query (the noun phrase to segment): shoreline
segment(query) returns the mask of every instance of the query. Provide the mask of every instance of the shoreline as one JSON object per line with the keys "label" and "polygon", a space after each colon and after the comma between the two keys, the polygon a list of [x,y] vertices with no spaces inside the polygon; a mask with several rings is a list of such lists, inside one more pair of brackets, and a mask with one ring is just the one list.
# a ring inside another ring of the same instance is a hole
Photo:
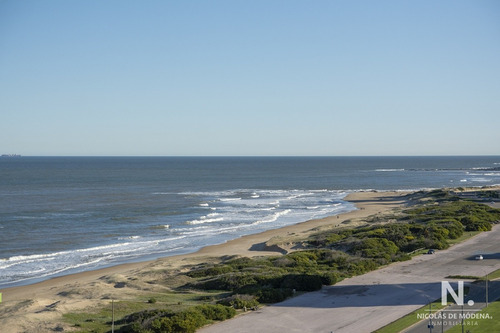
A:
{"label": "shoreline", "polygon": [[[134,289],[114,287],[117,280],[147,280],[150,276],[169,269],[180,270],[184,266],[210,261],[229,256],[251,256],[282,255],[282,249],[268,245],[273,240],[286,241],[287,237],[300,238],[324,228],[329,229],[343,225],[352,227],[359,224],[361,220],[376,214],[384,214],[397,208],[401,208],[408,203],[405,196],[413,191],[391,191],[385,192],[367,191],[349,193],[344,200],[354,203],[357,209],[350,212],[315,220],[311,220],[234,239],[221,244],[207,246],[193,253],[164,257],[158,259],[133,263],[126,263],[98,269],[55,277],[32,284],[11,287],[0,290],[4,297],[0,305],[0,328],[7,327],[14,332],[20,332],[34,324],[47,323],[47,328],[59,323],[62,313],[75,312],[109,303],[111,298],[118,300],[132,299],[142,293]],[[145,293],[150,292],[147,287],[147,282],[139,281]],[[75,292],[72,297],[62,297],[67,291]],[[47,306],[57,304],[51,311],[46,311]]]}
{"label": "shoreline", "polygon": [[169,256],[163,256],[156,259],[145,260],[141,260],[134,262],[114,264],[108,267],[98,268],[80,272],[66,274],[58,276],[50,277],[41,281],[15,286],[10,286],[0,289],[3,294],[3,301],[6,301],[5,295],[14,290],[22,289],[40,285],[51,284],[51,281],[65,280],[70,277],[84,277],[88,275],[96,275],[105,274],[111,272],[124,272],[144,266],[148,266],[156,263],[170,260],[174,261],[193,258],[204,256],[210,257],[219,255],[222,251],[231,253],[225,255],[247,256],[280,255],[279,251],[273,250],[266,250],[264,243],[276,237],[290,236],[305,236],[309,233],[318,228],[326,228],[337,227],[348,220],[362,218],[388,210],[388,207],[382,210],[378,206],[378,200],[382,199],[395,208],[403,202],[392,202],[386,198],[390,192],[395,197],[403,197],[416,191],[382,191],[368,190],[349,193],[343,200],[356,204],[356,209],[351,211],[318,219],[314,219],[260,232],[254,234],[246,235],[218,244],[209,245],[201,248],[194,252]]}
{"label": "shoreline", "polygon": [[134,301],[158,293],[170,292],[170,288],[163,286],[158,282],[172,276],[171,272],[180,273],[188,266],[219,261],[232,256],[279,256],[286,252],[287,239],[296,241],[316,232],[344,227],[354,227],[367,223],[366,218],[395,212],[412,204],[412,200],[408,195],[417,191],[361,191],[351,193],[343,199],[354,204],[357,209],[349,212],[320,219],[311,220],[234,239],[221,244],[208,246],[192,253],[164,257],[153,260],[129,263],[56,277],[32,284],[1,289],[3,301],[0,305],[0,329],[8,328],[7,332],[24,332],[34,327],[40,327],[40,331],[51,331],[58,325],[71,332],[72,328],[62,321],[62,315],[71,312],[89,312],[109,305],[112,299],[119,301]]}
{"label": "shoreline", "polygon": [[[210,194],[193,194],[197,199],[193,202],[189,199],[184,199],[187,203],[177,203],[182,206],[187,205],[172,216],[165,212],[142,223],[140,218],[129,218],[134,220],[129,230],[128,225],[122,226],[128,218],[120,217],[122,213],[112,211],[111,220],[117,219],[118,228],[114,225],[102,231],[99,226],[93,226],[90,232],[95,233],[96,237],[88,238],[85,231],[79,230],[77,226],[86,224],[80,217],[80,212],[74,220],[70,212],[67,217],[63,212],[63,219],[71,223],[70,230],[66,230],[62,236],[54,240],[55,246],[52,245],[53,236],[35,238],[35,242],[9,242],[8,239],[16,239],[16,228],[8,228],[10,233],[14,232],[14,238],[7,238],[6,251],[0,259],[0,290],[34,284],[58,277],[107,268],[119,265],[152,261],[163,258],[194,253],[208,246],[217,245],[248,235],[256,234],[309,220],[345,213],[356,209],[355,205],[345,200],[350,191],[338,190],[299,190],[279,189],[268,192],[264,190],[245,190],[241,193],[235,190]],[[195,215],[186,215],[181,219],[184,209]],[[89,225],[95,222],[95,217],[88,217]],[[48,228],[49,224],[42,221],[42,228]],[[306,201],[294,199],[306,195]],[[154,197],[164,192],[151,192]],[[62,228],[57,222],[52,228]],[[91,211],[81,215],[93,216]],[[31,216],[21,217],[35,221]],[[234,194],[238,198],[231,198]],[[95,214],[107,215],[99,212]]]}
{"label": "shoreline", "polygon": [[[29,278],[17,282],[13,282],[0,287],[0,291],[20,287],[24,287],[67,276],[75,276],[89,272],[112,269],[119,266],[142,264],[148,263],[169,258],[173,258],[193,255],[197,253],[209,253],[211,247],[222,247],[229,243],[243,241],[247,238],[263,238],[259,236],[268,232],[272,234],[280,234],[279,230],[285,230],[289,228],[295,230],[293,227],[297,225],[310,224],[315,221],[326,221],[340,215],[344,215],[359,210],[357,206],[353,211],[344,212],[334,215],[321,218],[304,221],[289,225],[267,230],[257,232],[253,234],[243,235],[236,238],[228,240],[222,243],[203,246],[194,251],[190,252],[168,255],[170,254],[160,255],[151,255],[129,261],[108,264],[104,266],[92,268],[87,270],[56,274],[51,276],[35,278]],[[377,193],[396,192],[409,193],[415,191],[386,191],[364,190],[362,191],[352,192],[346,195],[342,200],[347,202],[356,203],[348,199],[351,195],[355,195],[357,193]],[[237,254],[251,256],[255,255],[255,251],[266,252],[262,249],[255,248],[240,254],[241,250]]]}

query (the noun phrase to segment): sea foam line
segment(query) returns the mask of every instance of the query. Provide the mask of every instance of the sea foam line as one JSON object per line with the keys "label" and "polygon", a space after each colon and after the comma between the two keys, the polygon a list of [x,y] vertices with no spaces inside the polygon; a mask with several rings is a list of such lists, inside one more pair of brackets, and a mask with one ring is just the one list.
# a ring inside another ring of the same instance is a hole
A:
{"label": "sea foam line", "polygon": [[289,214],[291,211],[291,209],[286,209],[286,210],[278,212],[267,218],[256,221],[255,224],[266,223],[274,222],[277,220],[282,216]]}
{"label": "sea foam line", "polygon": [[186,224],[192,224],[190,225],[197,224],[212,223],[216,222],[220,222],[224,220],[224,218],[223,217],[220,217],[216,218],[211,218],[213,219],[206,218],[202,218],[198,220],[195,220],[187,221]]}

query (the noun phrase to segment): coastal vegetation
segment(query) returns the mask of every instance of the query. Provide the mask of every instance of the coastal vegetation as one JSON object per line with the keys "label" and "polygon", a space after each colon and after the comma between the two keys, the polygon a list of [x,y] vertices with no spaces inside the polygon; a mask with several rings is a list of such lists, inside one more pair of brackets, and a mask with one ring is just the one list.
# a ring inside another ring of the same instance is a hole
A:
{"label": "coastal vegetation", "polygon": [[319,290],[324,285],[332,285],[346,278],[365,273],[392,262],[408,260],[422,249],[445,249],[454,241],[462,238],[467,234],[491,230],[492,224],[500,221],[500,211],[480,203],[462,199],[445,190],[412,193],[412,205],[399,213],[388,216],[378,216],[362,226],[354,228],[344,227],[317,232],[305,239],[297,240],[301,249],[278,256],[249,257],[225,257],[216,262],[202,264],[190,267],[179,274],[183,283],[175,286],[174,291],[179,294],[201,296],[192,305],[166,306],[159,296],[153,295],[146,303],[148,308],[122,315],[117,324],[121,333],[193,332],[198,328],[211,322],[232,318],[237,312],[255,309],[261,304],[280,302],[298,293]]}
{"label": "coastal vegetation", "polygon": [[126,316],[122,321],[133,324],[120,331],[155,332],[169,333],[182,332],[193,332],[198,328],[214,321],[222,321],[234,317],[236,313],[235,309],[229,306],[206,304],[201,304],[189,308],[185,310],[175,312],[171,310],[150,310],[139,312]]}

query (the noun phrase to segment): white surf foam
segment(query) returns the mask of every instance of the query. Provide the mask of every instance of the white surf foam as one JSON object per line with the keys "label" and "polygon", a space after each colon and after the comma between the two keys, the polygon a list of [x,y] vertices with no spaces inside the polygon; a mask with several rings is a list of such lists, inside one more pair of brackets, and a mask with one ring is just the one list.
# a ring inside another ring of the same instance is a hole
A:
{"label": "white surf foam", "polygon": [[212,218],[203,217],[198,220],[195,220],[187,221],[186,224],[200,224],[209,223],[220,222],[224,220],[224,217]]}
{"label": "white surf foam", "polygon": [[279,218],[288,214],[291,212],[291,209],[288,209],[281,211],[274,214],[263,219],[256,221],[255,224],[267,223],[274,222]]}

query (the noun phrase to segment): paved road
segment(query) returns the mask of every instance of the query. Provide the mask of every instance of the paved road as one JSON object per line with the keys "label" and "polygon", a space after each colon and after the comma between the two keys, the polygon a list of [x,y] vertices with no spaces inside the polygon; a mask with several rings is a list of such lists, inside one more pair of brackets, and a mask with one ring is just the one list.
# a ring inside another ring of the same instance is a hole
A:
{"label": "paved road", "polygon": [[[326,287],[319,291],[308,293],[239,317],[201,329],[199,333],[240,332],[295,332],[334,333],[371,332],[427,304],[429,299],[433,300],[441,297],[441,281],[450,275],[470,275],[481,276],[500,268],[500,224],[491,231],[483,233],[463,243],[443,251],[438,251],[433,255],[423,255],[406,262],[396,263],[379,270],[345,280],[334,286]],[[474,256],[479,253],[483,254],[485,259],[481,261],[473,260]]]}

